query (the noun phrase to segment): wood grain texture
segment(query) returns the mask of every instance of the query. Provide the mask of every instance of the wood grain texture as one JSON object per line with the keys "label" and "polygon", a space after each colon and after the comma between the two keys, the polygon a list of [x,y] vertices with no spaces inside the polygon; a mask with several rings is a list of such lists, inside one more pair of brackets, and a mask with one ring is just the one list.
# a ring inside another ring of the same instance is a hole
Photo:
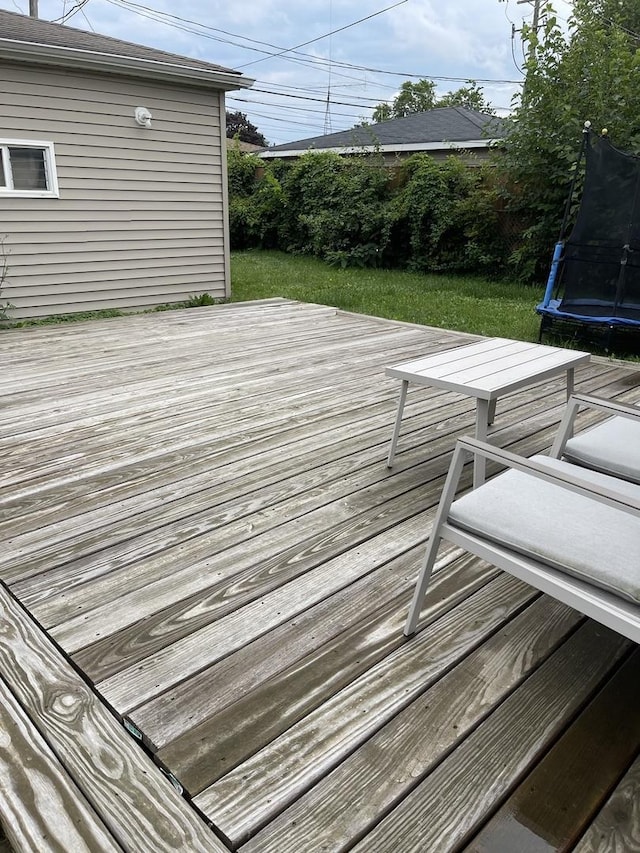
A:
{"label": "wood grain texture", "polygon": [[97,850],[109,853],[122,850],[80,791],[12,694],[4,680],[0,677],[0,819],[6,828],[10,843],[15,851],[38,851],[42,853],[93,853]]}
{"label": "wood grain texture", "polygon": [[[363,618],[370,618],[384,601],[388,607],[405,590],[405,596],[417,571],[425,546],[417,546],[383,564],[383,570],[376,568],[386,546],[378,537],[359,549],[352,559],[368,560],[370,570],[358,580],[239,649],[231,655],[150,701],[134,709],[131,714],[134,723],[147,734],[156,749],[167,745],[247,695],[269,684],[272,679],[306,657],[317,653],[324,654],[324,647]],[[437,567],[438,571],[446,568],[459,554],[458,549],[442,549]],[[406,525],[398,525],[397,534],[407,541],[411,532]],[[364,610],[362,601],[371,601],[371,607]],[[461,587],[465,587],[468,580],[461,578]],[[430,614],[437,609],[431,606]],[[478,573],[471,570],[472,577]]]}
{"label": "wood grain texture", "polygon": [[[397,382],[384,377],[384,367],[467,344],[473,337],[282,300],[269,300],[58,327],[11,330],[0,337],[0,355],[13,366],[0,390],[0,430],[6,462],[0,475],[0,572],[25,606],[143,734],[146,744],[200,797],[217,790],[222,807],[211,810],[212,821],[271,849],[308,849],[314,842],[338,849],[362,842],[415,798],[427,813],[436,799],[419,800],[443,763],[456,770],[455,757],[470,767],[490,744],[508,760],[521,732],[516,722],[501,741],[488,725],[504,705],[523,708],[538,672],[565,658],[567,690],[578,679],[577,615],[497,576],[494,569],[452,549],[443,549],[416,641],[405,642],[400,631],[456,436],[474,431],[474,401],[445,391],[412,387],[408,396],[396,464],[390,473],[385,464],[397,401]],[[526,456],[549,448],[565,405],[564,376],[501,399],[489,440]],[[578,391],[632,402],[640,397],[640,370],[596,359],[576,375]],[[486,788],[469,799],[480,825],[505,799],[499,763],[486,766]],[[569,730],[578,711],[548,688],[560,730]],[[56,689],[43,677],[25,685],[35,709]],[[451,813],[466,813],[469,790],[462,783],[452,791]],[[594,665],[604,681],[617,667],[617,646]],[[425,725],[425,699],[444,722],[434,736]],[[531,765],[510,775],[509,792],[544,754],[535,752]],[[118,234],[115,207],[111,231],[91,238],[105,241]],[[523,709],[515,715],[526,733],[529,721]]]}
{"label": "wood grain texture", "polygon": [[575,853],[638,853],[640,849],[640,756],[633,763],[613,792],[597,816],[575,847]]}
{"label": "wood grain texture", "polygon": [[[26,536],[11,536],[11,550],[3,557],[7,571],[14,562],[29,557],[30,571],[35,573],[39,565],[46,565],[57,546],[59,559],[66,568],[51,573],[51,587],[32,577],[12,585],[32,606],[39,605],[42,619],[49,625],[62,620],[55,608],[55,595],[71,586],[60,606],[64,608],[71,591],[75,597],[66,604],[66,612],[73,611],[90,598],[83,585],[91,579],[91,590],[100,591],[99,575],[108,575],[105,580],[142,556],[166,550],[250,515],[252,528],[263,527],[274,512],[286,513],[288,500],[295,508],[295,497],[304,512],[304,494],[318,503],[331,501],[330,484],[345,480],[341,487],[344,493],[357,490],[359,482],[366,476],[368,485],[389,476],[379,465],[381,446],[387,441],[388,431],[385,413],[367,421],[367,432],[354,437],[352,431],[334,430],[296,443],[284,459],[276,442],[256,471],[255,459],[228,455],[215,466],[212,460],[207,471],[181,471],[179,480],[157,488],[148,482],[144,484],[146,491],[134,492],[129,499],[121,494],[115,507],[110,506],[107,520],[103,506],[74,515],[64,500],[56,507],[67,516],[56,526],[56,530],[65,529],[64,538],[53,541],[49,528],[37,529],[38,541],[25,543]],[[454,411],[447,431],[440,430],[436,446],[428,453],[430,460],[448,448],[447,432],[463,427],[465,414],[457,424]],[[85,576],[82,550],[88,555],[100,550],[100,557],[90,559],[91,576]],[[99,491],[101,501],[111,503],[115,496],[107,489]],[[249,527],[236,524],[236,536],[240,537]],[[131,571],[129,587],[138,576]]]}
{"label": "wood grain texture", "polygon": [[[218,590],[236,583],[249,592],[238,596],[233,609],[308,571],[316,566],[398,523],[422,506],[429,505],[427,488],[416,484],[413,474],[367,485],[367,504],[362,500],[359,489],[351,490],[350,481],[362,475],[353,475],[276,506],[247,520],[223,526],[217,533],[205,534],[160,554],[157,558],[138,562],[126,572],[111,573],[97,589],[95,607],[83,606],[79,615],[50,627],[52,635],[72,652],[96,642],[96,624],[101,626],[98,636],[111,635],[142,619],[162,614],[165,608],[199,607],[202,599],[213,598]],[[292,561],[291,531],[289,524],[295,524],[298,537],[296,559]],[[197,629],[182,615],[183,636]],[[446,468],[446,458],[441,458],[433,466],[436,471]],[[180,635],[167,637],[167,642],[180,639]],[[173,620],[170,608],[165,618],[168,622]],[[130,574],[134,589],[130,590],[127,580]],[[254,569],[260,560],[260,572]],[[92,584],[84,593],[91,594]],[[112,607],[117,599],[120,607]]]}
{"label": "wood grain texture", "polygon": [[[404,643],[398,628],[405,616],[408,589],[406,585],[397,597],[381,608],[372,595],[359,600],[359,618],[341,631],[335,638],[301,658],[225,709],[186,731],[168,746],[158,751],[158,758],[173,769],[191,795],[195,795],[247,758],[263,748],[370,669]],[[434,579],[434,601],[425,611],[425,621],[434,621],[496,574],[490,567],[481,566],[464,556],[448,570],[440,571]],[[282,708],[282,695],[290,697],[288,707]],[[184,687],[191,694],[191,687]]]}
{"label": "wood grain texture", "polygon": [[637,650],[595,697],[578,719],[520,784],[498,811],[465,849],[472,853],[486,853],[511,850],[527,851],[552,850],[561,853],[572,849],[610,791],[618,782],[621,766],[627,766],[640,749],[640,654]]}
{"label": "wood grain texture", "polygon": [[[494,630],[535,596],[534,590],[504,575],[469,597],[454,610],[422,631],[410,643],[406,642],[274,741],[193,799],[206,815],[215,815],[216,824],[234,844],[241,844],[263,824],[274,817],[363,742],[480,642],[484,632]],[[396,616],[396,630],[400,631],[402,619]]]}
{"label": "wood grain texture", "polygon": [[[429,688],[250,841],[245,850],[272,853],[288,849],[309,853],[319,850],[345,850],[362,837],[409,792],[457,745],[544,661],[581,619],[579,614],[560,604],[541,597]],[[395,771],[388,772],[391,755]]]}
{"label": "wood grain texture", "polygon": [[488,817],[494,803],[499,802],[517,784],[562,732],[565,720],[572,717],[599,687],[613,662],[621,657],[630,647],[629,642],[592,622],[587,622],[584,629],[573,636],[480,726],[353,849],[359,853],[387,851],[401,849],[407,853],[439,848],[444,851],[459,849]]}
{"label": "wood grain texture", "polygon": [[[339,589],[343,588],[361,576],[363,564],[347,558],[340,561],[344,571],[337,573],[334,560],[347,551],[347,543],[354,547],[364,540],[398,524],[409,505],[414,509],[419,505],[407,495],[359,516],[357,528],[347,520],[257,564],[251,575],[242,574],[213,590],[210,599],[188,601],[190,611],[177,615],[180,620],[198,620],[204,610],[218,610],[219,619],[207,618],[170,644],[162,639],[164,625],[172,626],[172,619],[166,620],[162,611],[152,619],[163,622],[150,633],[155,646],[140,662],[132,662],[118,650],[126,666],[114,675],[96,683],[100,692],[119,708],[131,709],[130,701],[135,697],[137,704],[147,701],[234,651]],[[136,626],[131,642],[145,642],[140,626]],[[236,608],[228,607],[230,597],[236,598]]]}
{"label": "wood grain texture", "polygon": [[122,847],[129,851],[163,851],[198,849],[226,852],[225,848],[169,783],[46,637],[7,592],[4,586],[0,586],[0,665],[10,688],[41,734],[50,744],[90,804]]}

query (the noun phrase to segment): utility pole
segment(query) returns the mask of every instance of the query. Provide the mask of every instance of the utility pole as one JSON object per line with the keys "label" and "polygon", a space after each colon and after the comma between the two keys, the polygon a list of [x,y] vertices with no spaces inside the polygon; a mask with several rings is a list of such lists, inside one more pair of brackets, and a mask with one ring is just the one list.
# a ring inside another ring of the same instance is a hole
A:
{"label": "utility pole", "polygon": [[29,0],[29,14],[31,17],[38,18],[38,0]]}
{"label": "utility pole", "polygon": [[[533,3],[532,29],[534,33],[538,34],[537,33],[539,22],[541,0],[517,0],[517,4],[520,5],[524,3]],[[534,51],[533,45],[531,43],[529,50],[530,54],[530,59]]]}

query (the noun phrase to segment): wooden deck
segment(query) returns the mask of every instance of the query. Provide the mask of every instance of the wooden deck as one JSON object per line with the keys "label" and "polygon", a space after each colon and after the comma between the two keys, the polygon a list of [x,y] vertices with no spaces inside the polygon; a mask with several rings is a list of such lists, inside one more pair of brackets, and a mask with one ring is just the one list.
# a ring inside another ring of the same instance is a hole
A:
{"label": "wooden deck", "polygon": [[[472,341],[470,336],[336,312],[329,308],[275,300],[4,332],[0,335],[2,467],[0,473],[1,580],[130,729],[137,730],[158,765],[175,776],[195,809],[228,849],[251,853],[366,851],[627,851],[640,846],[640,653],[636,646],[514,579],[452,548],[443,550],[416,637],[403,639],[402,626],[455,438],[474,429],[474,404],[466,398],[433,389],[410,389],[393,472],[385,464],[400,385],[384,376],[385,366]],[[489,440],[526,455],[549,448],[566,399],[564,376],[501,399]],[[640,401],[640,370],[598,360],[576,372],[576,390],[628,401]]]}

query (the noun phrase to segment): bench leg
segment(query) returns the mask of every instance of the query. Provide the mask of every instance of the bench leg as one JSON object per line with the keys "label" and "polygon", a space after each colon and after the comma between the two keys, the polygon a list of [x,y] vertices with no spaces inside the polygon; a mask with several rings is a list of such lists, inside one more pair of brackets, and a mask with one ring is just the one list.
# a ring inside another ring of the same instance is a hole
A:
{"label": "bench leg", "polygon": [[404,633],[407,637],[412,636],[415,632],[419,618],[421,608],[432,573],[441,540],[441,538],[433,531],[429,540],[426,553],[416,586],[409,613],[404,629]]}
{"label": "bench leg", "polygon": [[408,388],[408,380],[402,380],[400,395],[397,413],[387,461],[387,467],[392,469],[395,452],[400,430],[402,417]]}
{"label": "bench leg", "polygon": [[[491,406],[495,412],[495,403],[478,398],[476,402],[476,415],[475,438],[483,442],[487,439],[489,421]],[[484,456],[476,455],[474,461],[473,486],[474,489],[484,483],[486,474],[486,459]]]}
{"label": "bench leg", "polygon": [[418,578],[407,620],[404,629],[404,634],[408,637],[415,633],[422,605],[435,563],[440,543],[442,539],[440,532],[448,516],[456,491],[467,454],[457,445],[453,455],[434,520],[428,546]]}

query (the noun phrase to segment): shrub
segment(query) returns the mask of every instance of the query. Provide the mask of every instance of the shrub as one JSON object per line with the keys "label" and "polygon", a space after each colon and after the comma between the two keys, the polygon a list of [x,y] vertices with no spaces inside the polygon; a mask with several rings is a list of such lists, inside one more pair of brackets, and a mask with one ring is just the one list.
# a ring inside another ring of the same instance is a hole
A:
{"label": "shrub", "polygon": [[389,195],[389,180],[387,170],[377,158],[355,156],[345,157],[329,152],[306,154],[297,161],[284,178],[283,185],[286,214],[281,231],[281,246],[290,251],[312,254],[343,266],[358,265],[374,266],[378,261],[385,222],[385,208]]}
{"label": "shrub", "polygon": [[499,200],[494,173],[489,167],[470,167],[457,156],[440,163],[424,153],[413,155],[393,172],[376,156],[344,157],[332,152],[309,152],[294,162],[268,161],[230,151],[230,228],[232,249],[279,248],[289,252],[312,255],[339,267],[397,267],[420,271],[482,272],[494,275],[503,268],[507,250],[500,222]]}

